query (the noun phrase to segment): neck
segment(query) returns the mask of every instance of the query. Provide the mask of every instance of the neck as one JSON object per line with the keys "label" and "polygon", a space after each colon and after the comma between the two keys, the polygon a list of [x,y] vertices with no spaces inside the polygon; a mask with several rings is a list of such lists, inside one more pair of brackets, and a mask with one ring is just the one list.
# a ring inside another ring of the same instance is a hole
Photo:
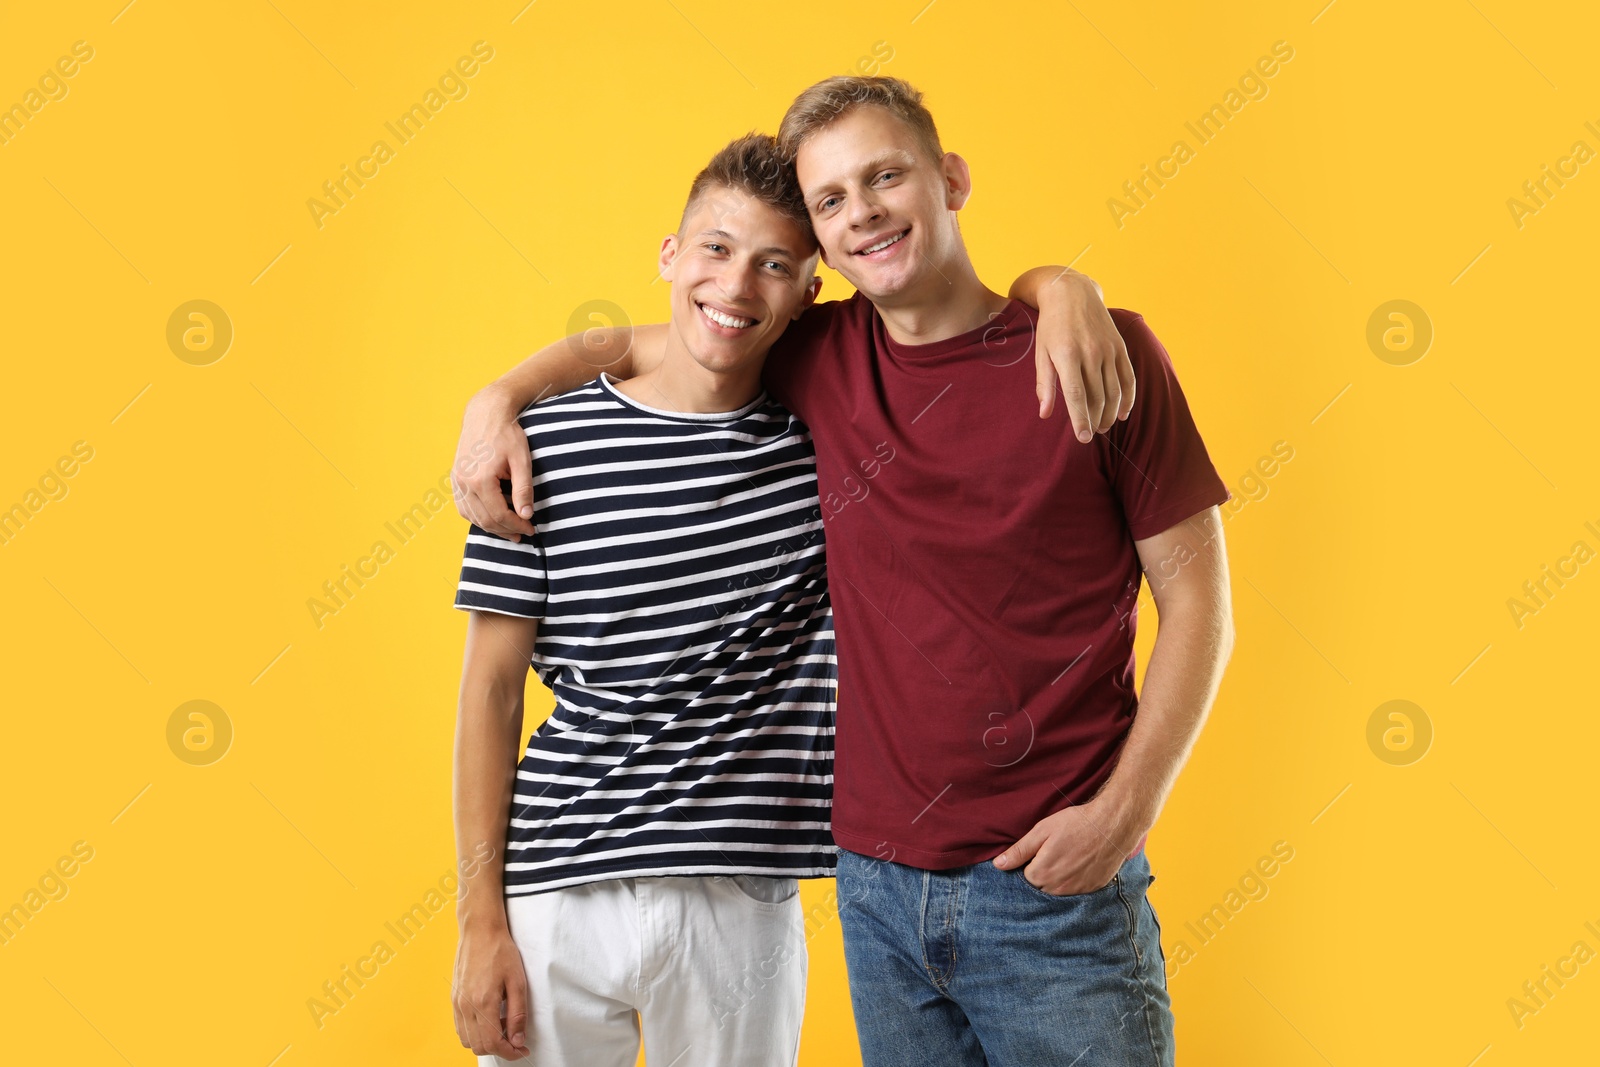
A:
{"label": "neck", "polygon": [[916,345],[932,343],[961,335],[982,326],[1007,305],[1009,299],[991,290],[979,279],[965,250],[962,246],[958,255],[935,269],[929,280],[917,289],[872,301],[893,340],[900,344]]}
{"label": "neck", "polygon": [[685,346],[675,329],[669,329],[666,353],[656,368],[615,384],[618,390],[642,404],[668,411],[712,414],[736,411],[760,395],[762,359],[747,360],[739,367],[725,371],[710,370],[696,361]]}

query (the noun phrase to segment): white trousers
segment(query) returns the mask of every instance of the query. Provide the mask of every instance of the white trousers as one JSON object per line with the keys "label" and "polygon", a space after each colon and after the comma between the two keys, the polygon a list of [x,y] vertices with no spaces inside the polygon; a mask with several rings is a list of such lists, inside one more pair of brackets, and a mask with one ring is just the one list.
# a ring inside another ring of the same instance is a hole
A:
{"label": "white trousers", "polygon": [[481,1055],[479,1067],[635,1067],[641,1038],[651,1067],[795,1067],[808,973],[803,916],[796,879],[741,875],[643,877],[607,880],[506,899],[509,928],[524,960],[530,995],[529,1055],[517,1061]]}

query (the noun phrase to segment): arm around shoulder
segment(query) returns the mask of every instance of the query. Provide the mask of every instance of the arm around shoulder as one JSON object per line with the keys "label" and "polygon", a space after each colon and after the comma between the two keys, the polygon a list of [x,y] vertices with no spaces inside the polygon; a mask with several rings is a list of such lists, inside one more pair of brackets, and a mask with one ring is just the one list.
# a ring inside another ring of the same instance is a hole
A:
{"label": "arm around shoulder", "polygon": [[[637,327],[607,327],[588,330],[545,346],[475,394],[466,407],[452,471],[456,507],[461,516],[488,532],[509,539],[532,534],[533,495],[531,465],[526,438],[517,422],[518,414],[532,402],[582,386],[604,371],[618,378],[632,377],[656,366],[664,354],[667,325],[651,324]],[[501,480],[512,482],[512,502],[508,507]]]}

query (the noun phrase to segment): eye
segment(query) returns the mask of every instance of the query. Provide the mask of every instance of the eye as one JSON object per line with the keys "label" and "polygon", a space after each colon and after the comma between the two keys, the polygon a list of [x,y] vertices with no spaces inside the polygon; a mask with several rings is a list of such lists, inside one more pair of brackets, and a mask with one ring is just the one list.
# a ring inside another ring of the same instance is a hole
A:
{"label": "eye", "polygon": [[839,198],[835,196],[829,196],[819,203],[819,210],[828,210],[837,205]]}
{"label": "eye", "polygon": [[769,260],[762,265],[771,268],[778,273],[787,273],[787,266],[779,261]]}
{"label": "eye", "polygon": [[878,180],[881,182],[885,181],[897,176],[899,172],[891,170],[880,173]]}

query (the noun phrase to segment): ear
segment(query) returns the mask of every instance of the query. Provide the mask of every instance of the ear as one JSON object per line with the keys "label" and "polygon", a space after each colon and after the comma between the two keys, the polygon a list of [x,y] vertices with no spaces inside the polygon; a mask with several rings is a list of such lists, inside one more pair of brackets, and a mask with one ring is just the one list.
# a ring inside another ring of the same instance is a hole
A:
{"label": "ear", "polygon": [[813,305],[822,286],[822,280],[820,276],[813,275],[806,288],[806,293],[801,303],[792,316],[792,320],[798,320],[803,313]]}
{"label": "ear", "polygon": [[668,234],[662,242],[658,259],[658,265],[660,277],[670,282],[672,278],[672,267],[676,257],[677,250],[677,238],[675,234]]}
{"label": "ear", "polygon": [[964,158],[953,152],[948,152],[942,157],[941,168],[946,188],[947,208],[952,211],[961,211],[971,194],[971,177],[968,165]]}

